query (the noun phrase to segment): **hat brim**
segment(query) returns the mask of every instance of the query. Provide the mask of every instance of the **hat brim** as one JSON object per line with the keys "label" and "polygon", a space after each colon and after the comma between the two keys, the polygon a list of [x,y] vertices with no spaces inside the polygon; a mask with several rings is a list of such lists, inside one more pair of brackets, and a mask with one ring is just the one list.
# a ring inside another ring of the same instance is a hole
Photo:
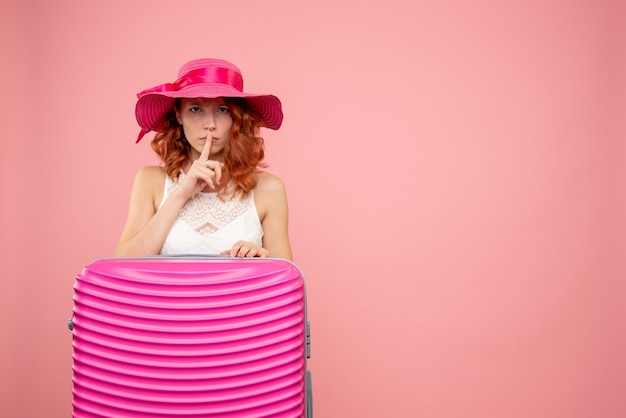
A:
{"label": "hat brim", "polygon": [[164,128],[164,116],[173,106],[175,98],[210,98],[225,97],[242,98],[247,101],[251,111],[255,113],[261,118],[264,127],[276,130],[280,128],[283,118],[282,105],[277,96],[245,93],[226,85],[206,83],[192,85],[180,90],[149,93],[141,96],[137,102],[135,111],[138,124],[144,132],[159,131]]}

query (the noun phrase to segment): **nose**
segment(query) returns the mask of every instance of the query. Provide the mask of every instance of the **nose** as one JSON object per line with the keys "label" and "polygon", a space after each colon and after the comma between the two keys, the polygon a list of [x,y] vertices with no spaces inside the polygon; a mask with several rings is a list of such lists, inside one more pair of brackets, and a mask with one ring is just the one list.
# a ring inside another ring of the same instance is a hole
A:
{"label": "nose", "polygon": [[204,129],[213,130],[215,129],[215,119],[213,114],[211,113],[213,112],[207,112],[207,114],[204,120]]}

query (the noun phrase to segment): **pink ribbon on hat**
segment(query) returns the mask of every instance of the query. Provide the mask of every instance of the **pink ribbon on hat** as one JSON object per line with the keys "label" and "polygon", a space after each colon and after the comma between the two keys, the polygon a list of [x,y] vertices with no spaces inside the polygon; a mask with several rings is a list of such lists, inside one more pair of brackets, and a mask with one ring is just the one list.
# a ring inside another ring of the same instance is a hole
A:
{"label": "pink ribbon on hat", "polygon": [[210,83],[226,84],[236,89],[241,92],[243,91],[243,79],[240,73],[231,69],[220,67],[205,67],[190,71],[173,83],[166,83],[140,92],[137,96],[141,97],[146,94],[163,92],[178,91],[188,86],[197,84]]}
{"label": "pink ribbon on hat", "polygon": [[[178,91],[188,86],[197,84],[208,83],[226,84],[243,93],[243,79],[240,73],[229,68],[217,67],[204,67],[190,71],[173,83],[166,83],[143,91],[137,94],[138,99],[147,94],[165,92]],[[147,132],[141,130],[136,141],[137,144]]]}

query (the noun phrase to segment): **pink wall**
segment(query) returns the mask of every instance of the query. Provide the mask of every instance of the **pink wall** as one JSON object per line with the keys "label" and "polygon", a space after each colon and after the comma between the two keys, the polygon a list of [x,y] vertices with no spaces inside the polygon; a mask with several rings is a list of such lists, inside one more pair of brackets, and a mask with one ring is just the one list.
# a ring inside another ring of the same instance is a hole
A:
{"label": "pink wall", "polygon": [[132,178],[138,166],[155,162],[147,143],[133,144],[138,129],[133,114],[136,91],[174,78],[179,64],[202,55],[230,59],[242,68],[249,91],[274,92],[283,100],[286,119],[282,130],[267,133],[268,163],[287,183],[291,210],[291,232],[296,261],[307,275],[312,333],[315,410],[318,417],[549,418],[626,417],[625,258],[626,99],[624,6],[610,0],[500,2],[495,0],[338,1],[295,2],[283,0],[228,2],[142,0],[97,2],[4,1],[0,19],[2,50],[2,195],[0,398],[0,416],[13,418],[68,417],[71,409],[71,335],[64,324],[71,313],[74,275],[92,259],[111,255],[124,221]]}

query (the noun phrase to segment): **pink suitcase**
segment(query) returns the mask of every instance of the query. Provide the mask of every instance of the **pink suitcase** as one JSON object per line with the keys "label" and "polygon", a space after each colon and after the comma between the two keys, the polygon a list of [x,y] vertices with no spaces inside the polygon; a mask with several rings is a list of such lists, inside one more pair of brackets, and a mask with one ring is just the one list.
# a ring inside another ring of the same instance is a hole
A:
{"label": "pink suitcase", "polygon": [[70,324],[73,334],[73,417],[137,418],[182,417],[312,417],[312,395],[310,373],[306,367],[310,352],[304,278],[296,265],[286,260],[265,258],[236,259],[223,257],[182,256],[178,257],[114,258],[98,260],[86,266],[76,278],[73,315]]}

